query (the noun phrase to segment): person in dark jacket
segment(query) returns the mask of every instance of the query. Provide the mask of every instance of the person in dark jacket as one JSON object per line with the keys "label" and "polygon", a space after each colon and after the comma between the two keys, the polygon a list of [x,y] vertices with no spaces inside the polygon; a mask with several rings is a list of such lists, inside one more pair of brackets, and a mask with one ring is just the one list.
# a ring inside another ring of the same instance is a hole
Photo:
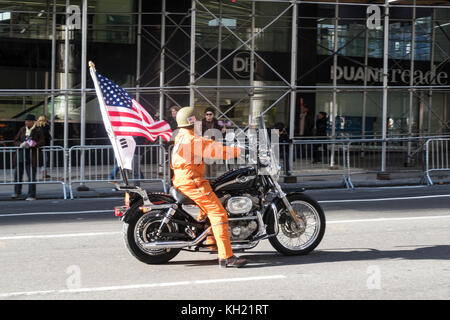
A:
{"label": "person in dark jacket", "polygon": [[[15,168],[14,177],[16,182],[22,182],[24,171],[27,173],[28,181],[31,182],[35,182],[36,180],[37,167],[42,165],[43,159],[42,155],[39,151],[39,148],[45,144],[45,139],[42,130],[36,129],[35,123],[36,119],[34,115],[28,114],[25,119],[25,126],[19,130],[14,140],[14,145],[20,147],[15,154],[13,161],[13,165]],[[26,200],[36,200],[36,183],[29,183],[28,192]],[[22,183],[15,184],[15,191],[11,198],[15,199],[21,195],[22,187]]]}
{"label": "person in dark jacket", "polygon": [[[207,130],[214,129],[219,130],[223,135],[226,131],[225,126],[221,126],[217,120],[214,115],[214,109],[210,107],[206,108],[204,113],[205,117],[202,121],[202,136],[211,139],[216,140],[217,130],[216,133]],[[217,173],[217,166],[216,162],[211,164],[205,164],[205,177],[210,178],[216,177]]]}
{"label": "person in dark jacket", "polygon": [[[301,106],[300,114],[299,133],[300,139],[309,140],[313,139],[314,133],[314,116],[306,105]],[[301,143],[296,149],[296,153],[298,158],[311,158],[312,155],[311,144]]]}
{"label": "person in dark jacket", "polygon": [[[327,113],[325,112],[319,112],[316,121],[316,131],[315,133],[316,139],[321,140],[325,140],[327,137],[327,132],[328,124]],[[313,161],[316,162],[321,162],[323,157],[323,156],[327,157],[327,150],[328,144],[324,143],[325,144],[315,144],[314,147]]]}
{"label": "person in dark jacket", "polygon": [[314,116],[306,105],[302,106],[300,116],[299,136],[301,137],[310,138],[314,135]]}
{"label": "person in dark jacket", "polygon": [[280,150],[280,156],[283,160],[283,164],[284,172],[286,176],[290,176],[291,175],[290,171],[289,160],[290,155],[289,151],[290,147],[290,143],[293,141],[289,138],[289,130],[283,123],[279,122],[274,125],[274,129],[277,129],[279,134],[279,141],[280,147],[279,152]]}
{"label": "person in dark jacket", "polygon": [[177,106],[171,106],[169,109],[169,111],[170,113],[167,121],[172,130],[173,131],[174,131],[178,128],[176,120],[176,116],[180,108]]}
{"label": "person in dark jacket", "polygon": [[[219,130],[223,135],[225,132],[225,127],[220,125],[218,120],[215,118],[214,113],[214,109],[210,107],[206,108],[205,113],[204,112],[205,117],[202,121],[202,135],[205,136],[205,132],[210,129],[215,129]],[[210,138],[209,135],[208,138]]]}
{"label": "person in dark jacket", "polygon": [[[49,122],[46,116],[45,115],[41,115],[38,119],[36,125],[37,130],[41,130],[44,136],[45,143],[44,146],[50,146],[50,143],[52,139],[50,132],[50,127]],[[50,176],[46,174],[46,169],[48,166],[49,157],[48,156],[48,152],[42,152],[43,156],[43,164],[41,167],[41,179],[51,178],[50,177]]]}

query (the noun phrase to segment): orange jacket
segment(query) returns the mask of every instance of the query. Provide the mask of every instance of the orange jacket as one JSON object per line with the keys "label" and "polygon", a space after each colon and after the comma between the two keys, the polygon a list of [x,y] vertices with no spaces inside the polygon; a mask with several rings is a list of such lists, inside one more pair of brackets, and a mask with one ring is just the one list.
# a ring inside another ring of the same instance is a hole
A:
{"label": "orange jacket", "polygon": [[214,159],[229,159],[239,157],[241,152],[240,148],[225,146],[218,142],[194,134],[194,131],[189,129],[181,128],[175,139],[174,147],[172,153],[172,161],[171,166],[174,171],[173,185],[176,186],[190,184],[194,180],[204,180],[205,158]]}

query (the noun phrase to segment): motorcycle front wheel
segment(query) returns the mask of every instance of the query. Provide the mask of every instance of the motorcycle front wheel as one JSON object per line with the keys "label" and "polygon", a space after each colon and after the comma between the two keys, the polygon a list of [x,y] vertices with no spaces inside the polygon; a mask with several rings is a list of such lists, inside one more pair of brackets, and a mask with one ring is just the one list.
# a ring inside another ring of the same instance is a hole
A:
{"label": "motorcycle front wheel", "polygon": [[[303,194],[291,194],[286,197],[291,205],[300,224],[297,224],[289,211],[285,207],[284,203],[280,200],[277,204],[278,231],[277,235],[269,238],[270,243],[277,251],[285,255],[304,255],[309,253],[317,247],[324,236],[326,223],[323,210],[317,202],[308,196]],[[273,234],[277,232],[277,225],[272,217],[269,221],[268,226],[268,233]]]}
{"label": "motorcycle front wheel", "polygon": [[[144,247],[143,243],[154,241],[153,240],[162,220],[162,215],[157,215],[157,211],[151,211],[144,214],[134,214],[132,218],[126,223],[124,223],[123,230],[124,240],[127,248],[132,255],[140,261],[149,264],[160,264],[168,262],[176,256],[180,251],[180,249],[167,248],[157,249],[149,249]],[[177,232],[177,225],[169,222],[162,230],[163,233],[168,233]],[[142,206],[142,201],[139,201],[129,209],[131,210],[139,210],[139,206]],[[169,239],[159,238],[158,241],[169,241],[174,239]]]}

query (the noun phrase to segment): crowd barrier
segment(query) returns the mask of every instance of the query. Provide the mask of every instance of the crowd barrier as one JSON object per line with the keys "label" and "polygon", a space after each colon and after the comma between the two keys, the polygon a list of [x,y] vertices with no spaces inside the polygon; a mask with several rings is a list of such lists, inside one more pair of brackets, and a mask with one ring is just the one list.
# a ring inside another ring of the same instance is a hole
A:
{"label": "crowd barrier", "polygon": [[[37,149],[31,148],[9,147],[0,147],[0,164],[1,168],[0,179],[0,185],[27,185],[30,189],[30,185],[45,184],[61,184],[63,192],[64,199],[67,199],[66,186],[67,180],[65,167],[64,148],[60,147],[44,147]],[[27,190],[22,187],[22,193]],[[13,188],[10,194],[14,193]]]}
{"label": "crowd barrier", "polygon": [[[347,188],[353,188],[352,176],[380,172],[383,148],[386,153],[385,171],[389,173],[400,172],[421,172],[427,185],[434,185],[430,172],[449,170],[449,149],[450,137],[441,137],[394,138],[384,139],[296,140],[290,143],[281,143],[276,146],[280,169],[280,177],[297,177],[332,176],[341,178]],[[74,199],[73,188],[75,184],[85,185],[93,183],[110,184],[111,188],[115,188],[114,184],[122,181],[121,174],[117,166],[111,145],[98,145],[94,146],[73,146],[65,152],[63,147],[56,146],[39,148],[36,161],[45,163],[44,167],[36,165],[36,168],[27,160],[21,162],[20,158],[31,159],[33,150],[17,147],[0,147],[0,185],[36,184],[61,184],[64,198],[67,199],[67,186],[71,197],[69,198]],[[127,173],[130,184],[138,184],[148,182],[161,182],[165,193],[172,177],[170,166],[172,145],[151,144],[137,146],[132,170]],[[226,172],[242,165],[233,160],[206,166],[205,178],[214,179]],[[33,178],[28,178],[27,171]]]}
{"label": "crowd barrier", "polygon": [[[73,200],[73,184],[103,183],[107,183],[111,184],[111,188],[116,188],[112,183],[118,183],[122,181],[121,174],[114,156],[112,145],[101,145],[97,146],[74,146],[69,149],[69,183],[70,196]],[[143,182],[151,182],[158,181],[162,183],[164,191],[168,191],[166,185],[167,177],[166,151],[162,145],[137,145],[135,151],[135,157],[134,155],[132,170],[127,172],[127,177],[130,184],[140,185]],[[80,165],[84,162],[84,166]]]}
{"label": "crowd barrier", "polygon": [[[433,164],[437,164],[437,155],[433,153],[425,153],[425,143],[431,139],[427,137],[414,137],[412,138],[365,139],[311,140],[298,140],[288,144],[279,144],[280,160],[280,165],[282,169],[282,177],[294,176],[299,177],[326,176],[340,176],[347,188],[353,188],[352,176],[366,174],[381,173],[383,148],[386,154],[384,173],[425,172],[425,165],[428,155],[433,157]],[[448,164],[445,168],[443,153],[448,155],[448,150],[441,149],[439,154],[441,162],[439,167],[433,166],[429,170],[448,170]],[[289,165],[289,158],[292,158],[292,169]]]}
{"label": "crowd barrier", "polygon": [[450,170],[449,161],[449,150],[450,138],[436,138],[427,140],[426,145],[425,143],[426,157],[425,172],[424,177],[428,185],[433,185],[433,181],[431,178],[430,173],[434,171],[446,171]]}
{"label": "crowd barrier", "polygon": [[[337,176],[341,177],[346,186],[349,188],[346,166],[347,162],[346,160],[347,154],[348,143],[340,140],[325,140],[318,139],[314,140],[298,140],[291,143],[282,143],[278,144],[279,160],[281,171],[280,177],[296,177],[333,176]],[[292,168],[290,165],[292,162]]]}

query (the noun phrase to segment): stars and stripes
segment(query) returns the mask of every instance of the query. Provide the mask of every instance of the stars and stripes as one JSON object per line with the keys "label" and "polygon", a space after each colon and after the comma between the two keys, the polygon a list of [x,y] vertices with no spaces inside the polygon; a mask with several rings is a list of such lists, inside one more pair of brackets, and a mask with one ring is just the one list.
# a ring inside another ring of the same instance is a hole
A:
{"label": "stars and stripes", "polygon": [[140,136],[145,137],[154,142],[159,135],[165,140],[169,141],[172,135],[172,131],[168,123],[163,120],[159,121],[155,121],[143,106],[142,106],[123,89],[112,81],[96,72],[98,81],[108,113],[113,132],[117,136]]}

